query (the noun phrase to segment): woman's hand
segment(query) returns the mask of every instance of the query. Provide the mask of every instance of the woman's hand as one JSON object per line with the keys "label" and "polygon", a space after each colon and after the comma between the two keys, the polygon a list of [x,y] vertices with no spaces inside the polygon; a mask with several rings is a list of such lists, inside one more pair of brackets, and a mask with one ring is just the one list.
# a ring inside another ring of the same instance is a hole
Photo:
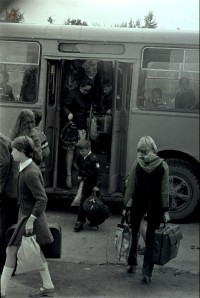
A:
{"label": "woman's hand", "polygon": [[25,230],[26,234],[32,234],[33,232],[33,226],[35,219],[34,217],[30,216],[27,221],[27,222],[25,226]]}

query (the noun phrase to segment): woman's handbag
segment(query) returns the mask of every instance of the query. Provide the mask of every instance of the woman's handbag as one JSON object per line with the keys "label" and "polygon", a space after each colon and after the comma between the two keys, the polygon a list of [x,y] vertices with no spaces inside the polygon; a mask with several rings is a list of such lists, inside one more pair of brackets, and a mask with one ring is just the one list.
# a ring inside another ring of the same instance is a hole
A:
{"label": "woman's handbag", "polygon": [[121,221],[122,222],[117,225],[117,229],[115,235],[115,242],[114,240],[115,245],[115,249],[117,253],[118,259],[119,261],[123,262],[127,262],[127,261],[129,254],[131,245],[132,235],[130,225],[128,222],[128,210],[122,217]]}
{"label": "woman's handbag", "polygon": [[91,140],[95,141],[97,138],[99,134],[97,127],[97,118],[94,114],[93,105],[93,101],[90,108],[90,112],[88,122],[88,136]]}
{"label": "woman's handbag", "polygon": [[79,136],[78,130],[77,127],[74,122],[70,121],[63,127],[60,137],[63,144],[63,145],[72,144],[76,144],[78,142]]}
{"label": "woman's handbag", "polygon": [[41,271],[45,269],[41,255],[41,250],[39,245],[36,241],[36,237],[32,235],[33,236],[24,236],[22,237],[22,241],[17,254],[17,268],[15,273],[18,274],[30,272],[35,271]]}

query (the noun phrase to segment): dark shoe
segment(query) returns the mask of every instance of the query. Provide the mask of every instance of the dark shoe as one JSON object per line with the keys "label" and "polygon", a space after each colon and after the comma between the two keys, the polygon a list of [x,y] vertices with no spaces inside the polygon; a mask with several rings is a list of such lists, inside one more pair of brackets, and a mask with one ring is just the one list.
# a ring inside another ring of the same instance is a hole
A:
{"label": "dark shoe", "polygon": [[148,285],[150,284],[151,280],[152,279],[148,276],[144,275],[142,279],[142,282]]}
{"label": "dark shoe", "polygon": [[128,273],[133,274],[136,272],[137,266],[135,265],[128,265],[127,270]]}
{"label": "dark shoe", "polygon": [[75,233],[76,232],[80,232],[79,231],[83,230],[83,223],[81,222],[77,222],[74,228]]}
{"label": "dark shoe", "polygon": [[33,291],[30,295],[29,293],[29,297],[54,297],[55,289],[56,288],[48,289],[45,288],[41,288],[38,290]]}

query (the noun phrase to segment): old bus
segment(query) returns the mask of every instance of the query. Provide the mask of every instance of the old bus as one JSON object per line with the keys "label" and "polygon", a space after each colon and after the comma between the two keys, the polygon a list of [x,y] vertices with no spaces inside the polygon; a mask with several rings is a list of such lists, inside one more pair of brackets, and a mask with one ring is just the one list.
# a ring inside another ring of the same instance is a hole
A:
{"label": "old bus", "polygon": [[[65,165],[65,153],[60,136],[63,123],[62,114],[63,91],[69,78],[71,66],[78,63],[92,65],[95,69],[93,79],[94,83],[91,95],[97,105],[94,110],[96,115],[98,134],[97,139],[92,141],[92,149],[100,158],[103,171],[103,179],[101,189],[103,196],[113,201],[117,201],[123,198],[124,180],[130,169],[133,161],[136,157],[136,146],[141,136],[148,135],[153,137],[159,149],[159,155],[168,162],[170,169],[170,214],[172,219],[182,219],[193,213],[198,203],[199,197],[199,68],[198,32],[173,31],[146,29],[104,28],[94,27],[18,24],[11,24],[1,23],[0,34],[0,69],[6,74],[6,82],[12,89],[14,100],[0,90],[0,131],[9,136],[17,116],[21,110],[25,108],[42,110],[43,120],[40,128],[44,130],[49,142],[51,152],[46,164],[45,184],[47,193],[58,197],[73,198],[76,193],[78,185],[77,176],[77,170],[73,167],[72,178],[73,186],[70,190],[66,188],[65,181],[66,170]],[[97,109],[104,80],[110,83],[110,113],[104,114]],[[179,84],[182,77],[187,83],[184,91],[179,91]],[[153,93],[156,89],[159,96],[159,104],[156,104]],[[176,102],[179,92],[186,94],[183,100]]]}

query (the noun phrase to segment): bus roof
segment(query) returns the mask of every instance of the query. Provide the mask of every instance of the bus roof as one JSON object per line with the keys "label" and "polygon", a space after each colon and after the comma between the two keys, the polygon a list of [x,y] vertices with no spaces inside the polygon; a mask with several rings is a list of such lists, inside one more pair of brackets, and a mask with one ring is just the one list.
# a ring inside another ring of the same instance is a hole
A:
{"label": "bus roof", "polygon": [[48,24],[50,25],[27,24],[17,23],[19,24],[4,23],[0,23],[0,37],[5,39],[9,39],[24,40],[22,39],[35,40],[43,39],[50,40],[62,40],[73,41],[77,40],[82,41],[94,41],[107,42],[150,43],[150,44],[155,43],[167,44],[190,45],[199,45],[199,32],[197,31],[168,30],[162,29],[157,29],[125,28],[89,26],[84,26],[56,25]]}

